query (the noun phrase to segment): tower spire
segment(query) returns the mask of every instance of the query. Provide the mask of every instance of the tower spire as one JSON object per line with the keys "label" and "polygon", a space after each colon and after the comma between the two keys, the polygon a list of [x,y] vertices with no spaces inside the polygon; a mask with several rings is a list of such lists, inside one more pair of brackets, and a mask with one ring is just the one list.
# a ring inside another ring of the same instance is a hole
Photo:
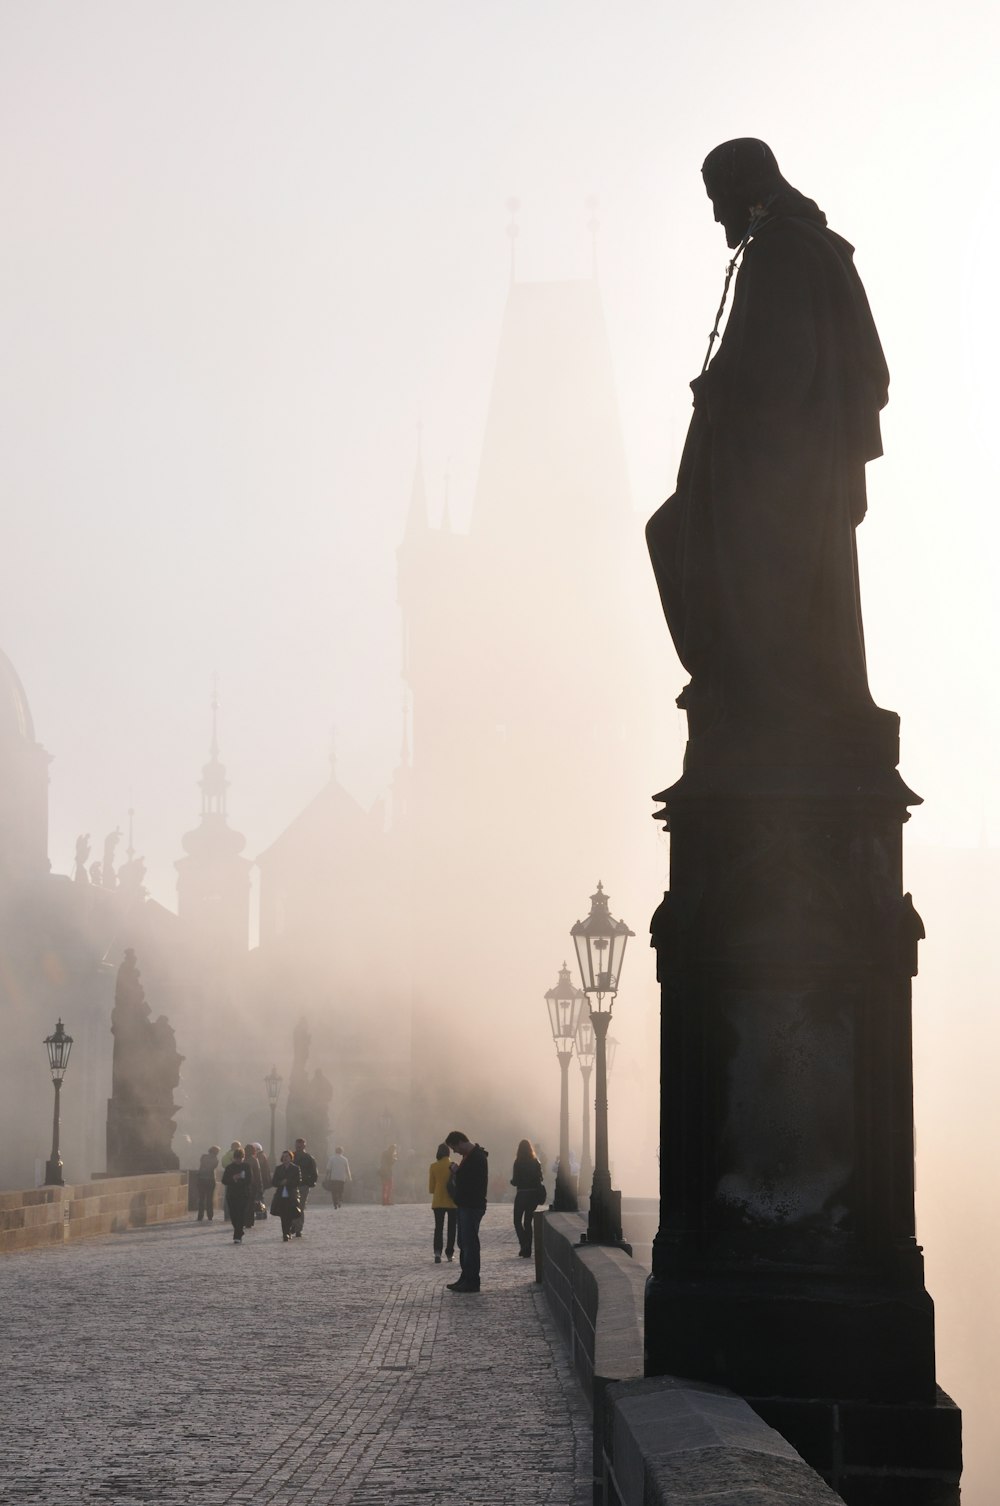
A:
{"label": "tower spire", "polygon": [[203,766],[199,785],[202,796],[200,825],[183,835],[184,856],[175,863],[178,873],[178,913],[192,941],[203,951],[203,961],[214,967],[226,965],[247,949],[249,922],[249,860],[240,856],[247,839],[229,826],[227,814],[228,779],[219,755],[219,676],[212,674],[210,757]]}
{"label": "tower spire", "polygon": [[225,767],[219,759],[218,724],[219,699],[218,690],[218,673],[213,673],[213,684],[211,706],[211,741],[209,761],[203,766],[200,786],[202,793],[202,816],[219,815],[226,818],[226,792],[228,785]]}
{"label": "tower spire", "polygon": [[213,691],[211,704],[212,714],[212,737],[210,755],[213,760],[217,761],[219,752],[218,743],[218,710],[219,706],[218,691],[219,677],[217,672],[213,672]]}

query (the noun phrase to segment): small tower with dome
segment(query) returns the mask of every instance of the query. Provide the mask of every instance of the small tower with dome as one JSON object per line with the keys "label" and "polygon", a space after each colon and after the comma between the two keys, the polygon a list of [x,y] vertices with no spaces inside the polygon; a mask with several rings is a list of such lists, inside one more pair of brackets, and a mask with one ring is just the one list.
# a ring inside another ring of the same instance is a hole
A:
{"label": "small tower with dome", "polygon": [[249,943],[250,860],[241,856],[247,839],[228,825],[226,797],[229,782],[219,756],[218,731],[218,696],[212,695],[212,735],[209,761],[203,766],[200,787],[202,796],[200,824],[181,838],[186,855],[175,863],[178,873],[178,915],[192,945],[202,955],[224,961],[246,956]]}

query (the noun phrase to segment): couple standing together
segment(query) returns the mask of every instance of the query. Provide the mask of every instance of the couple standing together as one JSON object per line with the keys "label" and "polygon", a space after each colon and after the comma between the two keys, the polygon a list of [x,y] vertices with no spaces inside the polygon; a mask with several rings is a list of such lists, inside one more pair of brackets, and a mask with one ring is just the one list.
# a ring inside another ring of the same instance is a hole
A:
{"label": "couple standing together", "polygon": [[[432,1204],[435,1220],[434,1245],[435,1262],[440,1263],[443,1248],[445,1218],[448,1223],[448,1260],[452,1258],[456,1222],[462,1276],[448,1288],[455,1293],[476,1293],[480,1291],[480,1249],[479,1229],[487,1204],[488,1154],[481,1146],[470,1141],[464,1132],[450,1132],[438,1149],[438,1159],[431,1165],[429,1189],[433,1195]],[[529,1259],[532,1252],[532,1215],[545,1197],[541,1166],[529,1141],[523,1140],[519,1144],[511,1181],[515,1188],[514,1223],[520,1246],[519,1255]],[[460,1164],[453,1169],[449,1158],[452,1149],[462,1157]]]}
{"label": "couple standing together", "polygon": [[[451,1210],[456,1209],[457,1238],[461,1271],[460,1279],[447,1285],[453,1293],[478,1293],[480,1289],[480,1268],[481,1256],[479,1228],[487,1206],[488,1154],[481,1146],[470,1141],[463,1131],[454,1130],[447,1135],[438,1152],[438,1158],[430,1169],[430,1190],[433,1194],[432,1206],[435,1218],[434,1252],[436,1262],[440,1263],[446,1214],[448,1223],[448,1257],[450,1261],[454,1243]],[[462,1158],[457,1167],[451,1168],[449,1152],[453,1150]]]}

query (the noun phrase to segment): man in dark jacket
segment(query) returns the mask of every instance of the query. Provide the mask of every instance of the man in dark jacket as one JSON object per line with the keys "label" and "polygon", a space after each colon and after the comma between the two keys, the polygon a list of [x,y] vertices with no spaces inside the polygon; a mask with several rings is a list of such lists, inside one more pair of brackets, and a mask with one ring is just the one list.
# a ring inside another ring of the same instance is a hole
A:
{"label": "man in dark jacket", "polygon": [[233,1152],[233,1158],[224,1170],[222,1180],[228,1195],[228,1205],[233,1228],[234,1243],[241,1243],[250,1212],[252,1196],[252,1173],[246,1161],[244,1149],[241,1147]]}
{"label": "man in dark jacket", "polygon": [[318,1174],[315,1160],[306,1149],[306,1140],[301,1137],[295,1140],[294,1153],[295,1164],[299,1167],[301,1176],[300,1198],[302,1211],[294,1222],[293,1231],[296,1237],[302,1237],[306,1205],[310,1190],[317,1184]]}
{"label": "man in dark jacket", "polygon": [[457,1220],[461,1273],[459,1280],[449,1284],[449,1289],[457,1293],[478,1293],[480,1289],[480,1250],[479,1227],[486,1210],[488,1179],[488,1153],[479,1145],[470,1141],[464,1132],[454,1130],[445,1137],[445,1143],[463,1157],[455,1173],[454,1199],[458,1210]]}

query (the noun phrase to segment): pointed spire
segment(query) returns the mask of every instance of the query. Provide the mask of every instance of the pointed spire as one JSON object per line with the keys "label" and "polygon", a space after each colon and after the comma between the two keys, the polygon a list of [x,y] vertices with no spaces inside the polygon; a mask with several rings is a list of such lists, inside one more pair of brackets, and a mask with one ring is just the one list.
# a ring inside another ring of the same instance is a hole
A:
{"label": "pointed spire", "polygon": [[225,768],[219,758],[218,725],[219,698],[218,691],[218,674],[214,672],[211,706],[211,741],[209,761],[203,766],[200,787],[202,791],[202,815],[211,814],[226,817],[226,791],[228,784]]}
{"label": "pointed spire", "polygon": [[[193,831],[186,833],[181,841],[187,855],[197,854],[200,858],[211,853],[231,856],[240,852],[245,844],[245,837],[228,826],[226,793],[229,785],[225,767],[219,757],[218,722],[219,705],[218,676],[213,674],[211,709],[211,738],[210,759],[202,767],[202,776],[198,784],[202,794],[200,825]],[[181,864],[188,862],[186,858],[179,860]]]}
{"label": "pointed spire", "polygon": [[519,234],[519,229],[515,217],[520,207],[520,201],[515,197],[510,197],[505,203],[510,215],[510,219],[506,232],[510,242],[510,285],[513,286],[516,280],[516,241]]}
{"label": "pointed spire", "polygon": [[213,760],[217,762],[219,753],[218,740],[218,710],[219,706],[218,693],[219,673],[213,672],[213,692],[211,705],[212,713],[212,738],[210,755]]}
{"label": "pointed spire", "polygon": [[422,422],[418,421],[417,430],[417,452],[410,503],[404,535],[406,539],[426,532],[428,524],[426,492],[423,468],[422,443]]}

